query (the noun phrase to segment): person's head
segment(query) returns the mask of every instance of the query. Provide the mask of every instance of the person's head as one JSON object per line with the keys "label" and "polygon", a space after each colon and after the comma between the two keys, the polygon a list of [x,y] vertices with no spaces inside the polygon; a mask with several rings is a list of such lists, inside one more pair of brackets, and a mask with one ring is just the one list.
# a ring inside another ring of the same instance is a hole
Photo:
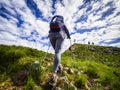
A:
{"label": "person's head", "polygon": [[56,15],[52,18],[52,22],[54,20],[58,20],[62,22],[64,22],[64,20],[63,16],[59,15]]}

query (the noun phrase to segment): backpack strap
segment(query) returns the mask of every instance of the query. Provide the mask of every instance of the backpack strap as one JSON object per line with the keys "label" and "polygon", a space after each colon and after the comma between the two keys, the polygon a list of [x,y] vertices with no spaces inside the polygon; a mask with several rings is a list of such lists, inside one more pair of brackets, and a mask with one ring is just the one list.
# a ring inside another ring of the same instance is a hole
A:
{"label": "backpack strap", "polygon": [[61,28],[58,26],[50,26],[50,28]]}

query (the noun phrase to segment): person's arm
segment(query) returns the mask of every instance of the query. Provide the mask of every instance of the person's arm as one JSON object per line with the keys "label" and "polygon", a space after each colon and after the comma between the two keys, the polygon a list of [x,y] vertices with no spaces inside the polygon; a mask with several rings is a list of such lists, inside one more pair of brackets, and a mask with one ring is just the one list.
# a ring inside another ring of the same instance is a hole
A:
{"label": "person's arm", "polygon": [[64,28],[66,35],[67,33],[67,38],[71,39],[70,38],[70,35],[68,30],[66,26],[64,24]]}

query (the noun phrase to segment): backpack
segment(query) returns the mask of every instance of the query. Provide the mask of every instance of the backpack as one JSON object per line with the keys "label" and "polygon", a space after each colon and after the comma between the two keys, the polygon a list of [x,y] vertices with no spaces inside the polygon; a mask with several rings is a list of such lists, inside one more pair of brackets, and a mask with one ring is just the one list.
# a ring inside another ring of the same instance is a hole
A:
{"label": "backpack", "polygon": [[51,22],[50,25],[50,31],[55,32],[59,32],[60,30],[60,26],[58,22],[56,20],[55,22]]}
{"label": "backpack", "polygon": [[55,17],[54,18],[50,23],[50,31],[53,32],[59,32],[61,29],[61,25],[60,25],[62,21],[63,23],[62,19],[63,21],[63,17],[59,16],[57,16]]}

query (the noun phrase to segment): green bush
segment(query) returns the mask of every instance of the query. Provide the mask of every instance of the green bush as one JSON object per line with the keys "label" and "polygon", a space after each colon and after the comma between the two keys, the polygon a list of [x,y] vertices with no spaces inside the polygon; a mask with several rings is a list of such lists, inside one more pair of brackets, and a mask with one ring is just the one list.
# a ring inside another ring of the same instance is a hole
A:
{"label": "green bush", "polygon": [[24,89],[25,90],[34,90],[35,84],[34,80],[33,80],[32,76],[29,76],[28,79],[27,84]]}
{"label": "green bush", "polygon": [[2,73],[4,74],[0,74],[0,83],[5,82],[8,78],[9,77],[5,74],[7,73]]}
{"label": "green bush", "polygon": [[4,73],[6,70],[6,68],[0,65],[0,74]]}
{"label": "green bush", "polygon": [[7,73],[15,73],[19,71],[23,68],[24,68],[24,66],[17,63],[13,63],[15,64],[9,64],[7,69]]}
{"label": "green bush", "polygon": [[120,90],[120,83],[118,79],[116,80],[115,80],[112,82],[110,86],[110,90],[114,90],[112,89],[116,90]]}
{"label": "green bush", "polygon": [[95,66],[93,65],[88,65],[87,67],[87,71],[86,72],[89,77],[97,78],[98,77],[97,72],[97,70]]}
{"label": "green bush", "polygon": [[35,63],[31,64],[31,65],[29,69],[30,74],[34,80],[36,82],[40,82],[41,79],[43,79],[43,77],[45,74],[45,68],[44,67],[39,64],[41,63]]}
{"label": "green bush", "polygon": [[15,50],[11,49],[13,50],[8,50],[1,54],[0,59],[0,61],[1,65],[6,66],[7,66],[12,63],[13,63],[22,57],[25,56],[25,53],[20,51],[21,50]]}
{"label": "green bush", "polygon": [[79,75],[75,82],[75,85],[80,88],[80,87],[84,86],[88,83],[87,76],[84,74],[80,74],[82,75]]}
{"label": "green bush", "polygon": [[65,86],[64,89],[65,90],[77,90],[77,89],[74,85],[70,84],[69,84]]}

